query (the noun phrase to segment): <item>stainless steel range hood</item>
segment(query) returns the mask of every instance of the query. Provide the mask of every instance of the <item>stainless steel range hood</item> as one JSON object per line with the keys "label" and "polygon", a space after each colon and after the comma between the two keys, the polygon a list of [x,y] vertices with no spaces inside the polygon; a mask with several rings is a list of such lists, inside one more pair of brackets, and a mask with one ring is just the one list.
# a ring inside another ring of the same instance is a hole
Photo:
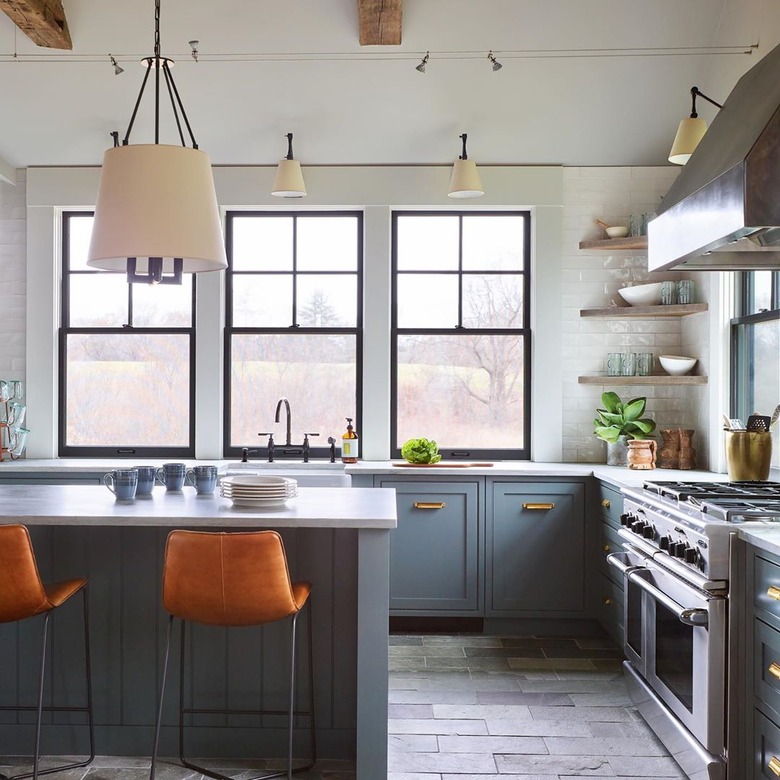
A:
{"label": "stainless steel range hood", "polygon": [[739,80],[700,143],[663,200],[656,217],[648,225],[648,270],[711,270],[780,269],[780,49],[778,45]]}

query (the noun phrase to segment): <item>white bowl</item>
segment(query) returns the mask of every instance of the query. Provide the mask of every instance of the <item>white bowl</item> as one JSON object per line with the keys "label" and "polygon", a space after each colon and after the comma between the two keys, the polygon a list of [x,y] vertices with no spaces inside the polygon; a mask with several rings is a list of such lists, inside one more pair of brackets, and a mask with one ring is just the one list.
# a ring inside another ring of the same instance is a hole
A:
{"label": "white bowl", "polygon": [[661,365],[667,373],[674,376],[678,376],[686,374],[692,370],[698,359],[684,356],[662,355],[658,357]]}
{"label": "white bowl", "polygon": [[629,231],[628,227],[622,226],[614,226],[606,228],[606,232],[609,238],[622,238],[628,236]]}
{"label": "white bowl", "polygon": [[622,288],[617,291],[631,306],[655,305],[659,305],[661,300],[661,293],[662,283],[659,282]]}

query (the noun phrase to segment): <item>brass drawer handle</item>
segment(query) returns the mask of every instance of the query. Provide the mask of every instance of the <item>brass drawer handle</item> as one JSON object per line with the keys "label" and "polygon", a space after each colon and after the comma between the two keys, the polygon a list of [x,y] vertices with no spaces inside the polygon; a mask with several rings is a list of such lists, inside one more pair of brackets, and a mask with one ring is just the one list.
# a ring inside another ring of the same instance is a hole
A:
{"label": "brass drawer handle", "polygon": [[611,507],[611,501],[608,499],[602,499],[601,504],[602,507],[607,509]]}
{"label": "brass drawer handle", "polygon": [[413,506],[417,509],[423,509],[427,510],[436,509],[442,509],[446,507],[446,502],[414,502]]}
{"label": "brass drawer handle", "polygon": [[780,601],[780,588],[774,586],[770,586],[767,591],[767,596],[773,600]]}
{"label": "brass drawer handle", "polygon": [[554,503],[544,503],[524,502],[522,505],[523,509],[528,510],[550,510],[554,509],[555,505]]}
{"label": "brass drawer handle", "polygon": [[776,662],[772,662],[768,669],[768,673],[774,677],[780,680],[780,665]]}
{"label": "brass drawer handle", "polygon": [[780,777],[780,760],[774,755],[770,760],[768,764],[768,768],[775,776]]}
{"label": "brass drawer handle", "polygon": [[611,550],[612,549],[610,544],[604,544],[603,547],[603,551],[606,552],[610,552]]}
{"label": "brass drawer handle", "polygon": [[604,597],[603,600],[603,604],[606,606],[610,606],[612,603],[612,599],[609,597]]}

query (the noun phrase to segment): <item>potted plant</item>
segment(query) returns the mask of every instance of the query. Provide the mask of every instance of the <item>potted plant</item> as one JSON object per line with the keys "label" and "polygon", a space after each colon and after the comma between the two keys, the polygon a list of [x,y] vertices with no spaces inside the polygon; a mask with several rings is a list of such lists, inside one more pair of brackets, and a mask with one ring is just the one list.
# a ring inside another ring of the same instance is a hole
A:
{"label": "potted plant", "polygon": [[646,397],[632,399],[624,404],[615,392],[604,392],[601,397],[603,408],[597,409],[597,416],[594,420],[594,432],[597,437],[607,442],[607,465],[627,465],[627,440],[632,439],[648,439],[657,426],[654,420],[642,417],[646,406]]}

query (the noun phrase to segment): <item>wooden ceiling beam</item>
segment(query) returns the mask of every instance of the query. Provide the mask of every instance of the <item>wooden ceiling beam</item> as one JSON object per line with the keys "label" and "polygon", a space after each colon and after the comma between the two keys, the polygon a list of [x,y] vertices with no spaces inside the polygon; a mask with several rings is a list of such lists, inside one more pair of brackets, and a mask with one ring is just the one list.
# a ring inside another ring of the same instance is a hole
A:
{"label": "wooden ceiling beam", "polygon": [[402,32],[402,8],[403,0],[358,0],[359,24],[359,45],[400,45]]}
{"label": "wooden ceiling beam", "polygon": [[64,11],[61,0],[0,0],[0,9],[13,21],[15,25],[37,45],[48,48],[72,50],[72,43]]}

